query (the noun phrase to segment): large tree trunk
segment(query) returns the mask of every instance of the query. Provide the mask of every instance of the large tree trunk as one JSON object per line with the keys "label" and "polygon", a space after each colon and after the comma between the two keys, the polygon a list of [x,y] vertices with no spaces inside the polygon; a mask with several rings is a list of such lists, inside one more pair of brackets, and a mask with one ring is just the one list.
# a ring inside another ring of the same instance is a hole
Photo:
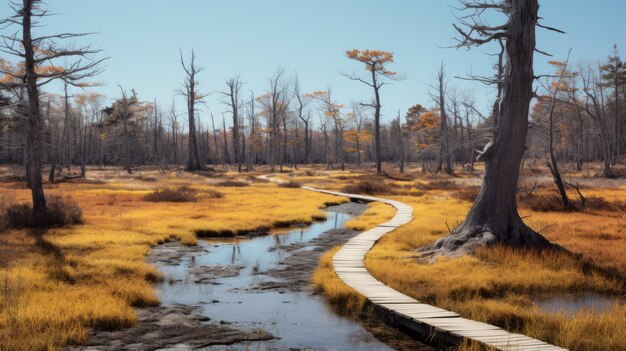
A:
{"label": "large tree trunk", "polygon": [[31,191],[34,215],[37,222],[42,223],[45,219],[47,209],[45,196],[42,183],[41,162],[41,124],[39,100],[39,93],[37,83],[37,78],[31,32],[32,0],[24,0],[23,13],[23,39],[22,43],[24,47],[25,57],[25,81],[28,100],[28,127],[26,149],[28,159],[27,162],[27,169],[28,181]]}
{"label": "large tree trunk", "polygon": [[[196,135],[195,120],[195,105],[194,98],[190,96],[190,100],[188,108],[189,118],[189,134],[188,157],[187,170],[192,171],[201,170],[201,164],[199,158],[197,143]],[[192,94],[195,93],[192,88]]]}
{"label": "large tree trunk", "polygon": [[520,164],[524,153],[528,121],[529,104],[533,95],[532,89],[533,77],[533,54],[535,47],[535,27],[537,20],[538,4],[537,0],[511,0],[508,25],[508,39],[506,45],[507,60],[502,85],[502,95],[497,126],[493,140],[482,155],[485,160],[485,173],[483,183],[479,193],[464,222],[448,236],[421,250],[427,255],[442,253],[451,256],[455,256],[473,252],[478,247],[501,244],[513,247],[545,248],[552,246],[546,239],[526,226],[518,213],[516,205],[516,195]]}
{"label": "large tree trunk", "polygon": [[200,160],[198,150],[195,116],[195,106],[197,102],[197,96],[195,76],[198,71],[194,64],[193,50],[189,70],[186,69],[188,74],[188,79],[186,95],[187,99],[187,105],[189,120],[188,154],[187,167],[187,171],[194,171],[201,170],[202,166]]}

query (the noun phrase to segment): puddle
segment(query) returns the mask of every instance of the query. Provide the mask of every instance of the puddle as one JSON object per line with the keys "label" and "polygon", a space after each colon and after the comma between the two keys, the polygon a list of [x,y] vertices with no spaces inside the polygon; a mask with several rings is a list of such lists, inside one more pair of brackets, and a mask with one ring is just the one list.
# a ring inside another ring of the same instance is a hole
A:
{"label": "puddle", "polygon": [[[206,350],[279,350],[304,348],[314,350],[322,349],[341,350],[393,350],[377,339],[359,323],[339,316],[324,302],[323,298],[305,292],[249,290],[252,286],[277,279],[266,276],[262,272],[279,267],[282,260],[294,252],[284,249],[287,244],[306,243],[329,230],[341,228],[352,216],[327,210],[327,219],[304,228],[298,228],[281,234],[257,237],[241,242],[231,243],[199,242],[204,252],[184,255],[178,265],[158,264],[158,268],[164,273],[167,281],[156,288],[163,304],[201,305],[203,315],[218,323],[224,321],[233,322],[233,327],[248,330],[261,328],[281,338],[277,340],[226,346],[212,346]],[[223,277],[199,284],[194,272],[205,266],[220,266],[220,270],[232,267],[231,271],[239,272],[236,276]],[[409,349],[432,349],[415,342]],[[311,250],[312,243],[299,250]]]}
{"label": "puddle", "polygon": [[596,313],[602,313],[610,310],[614,304],[623,302],[622,300],[616,297],[606,296],[588,292],[586,293],[566,295],[541,297],[534,300],[535,305],[545,312],[553,314],[558,313],[565,313],[568,315],[572,315],[580,311],[588,311]]}

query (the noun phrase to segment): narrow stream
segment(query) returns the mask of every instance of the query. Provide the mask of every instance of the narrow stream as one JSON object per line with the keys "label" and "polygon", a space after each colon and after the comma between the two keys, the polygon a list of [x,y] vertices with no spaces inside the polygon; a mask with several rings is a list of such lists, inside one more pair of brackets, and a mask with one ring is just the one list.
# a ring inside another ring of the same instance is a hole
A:
{"label": "narrow stream", "polygon": [[[277,340],[206,348],[212,350],[282,350],[286,349],[377,350],[391,350],[391,348],[377,339],[359,323],[339,316],[319,297],[305,292],[277,291],[266,291],[252,288],[265,281],[277,281],[261,273],[273,268],[280,267],[279,262],[291,254],[283,245],[308,242],[329,230],[342,228],[351,216],[329,210],[325,221],[317,222],[305,228],[294,229],[280,234],[256,237],[248,240],[232,243],[214,243],[205,241],[199,242],[205,252],[184,256],[179,264],[157,266],[165,274],[166,280],[156,288],[163,304],[173,304],[200,305],[205,316],[211,319],[209,323],[233,323],[231,327],[248,330],[261,328],[281,338]],[[194,270],[208,266],[219,266],[226,276],[200,283]],[[310,244],[300,250],[312,249]]]}

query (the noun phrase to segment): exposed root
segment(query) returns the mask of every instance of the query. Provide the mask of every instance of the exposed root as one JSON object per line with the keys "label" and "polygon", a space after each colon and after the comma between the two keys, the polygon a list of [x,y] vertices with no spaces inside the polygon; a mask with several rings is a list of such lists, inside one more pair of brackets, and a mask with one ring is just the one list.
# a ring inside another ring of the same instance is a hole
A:
{"label": "exposed root", "polygon": [[550,242],[544,237],[527,226],[522,221],[507,233],[498,233],[488,226],[477,226],[464,223],[449,235],[440,239],[433,243],[418,249],[419,258],[430,261],[434,260],[437,256],[456,257],[472,254],[479,248],[486,247],[490,247],[498,244],[515,248],[536,250],[540,251],[545,250],[567,250],[557,244]]}

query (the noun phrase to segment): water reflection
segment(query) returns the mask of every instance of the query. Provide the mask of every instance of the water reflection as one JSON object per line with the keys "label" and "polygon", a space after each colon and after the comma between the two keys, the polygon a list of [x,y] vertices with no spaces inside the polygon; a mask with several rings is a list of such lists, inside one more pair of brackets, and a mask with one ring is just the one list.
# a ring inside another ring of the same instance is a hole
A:
{"label": "water reflection", "polygon": [[565,313],[569,315],[572,315],[580,311],[588,311],[596,313],[602,313],[611,309],[614,304],[623,302],[622,300],[616,297],[606,296],[589,292],[586,293],[539,297],[534,300],[534,303],[541,309],[549,313]]}
{"label": "water reflection", "polygon": [[[206,242],[199,243],[209,252],[193,257],[184,257],[179,265],[163,265],[158,268],[172,280],[181,280],[179,284],[162,284],[157,288],[162,303],[200,304],[204,314],[214,322],[225,321],[235,322],[235,327],[246,329],[262,328],[279,337],[279,340],[226,346],[213,346],[208,349],[214,350],[255,350],[301,348],[355,350],[392,350],[388,346],[378,340],[359,323],[339,316],[327,307],[321,298],[304,293],[269,291],[251,291],[249,288],[261,282],[275,280],[261,273],[267,270],[278,267],[280,261],[291,253],[280,248],[286,245],[308,242],[326,231],[342,227],[351,217],[345,214],[329,211],[326,220],[314,223],[308,227],[291,230],[283,234],[257,237],[244,241],[218,244]],[[235,266],[242,267],[237,276],[219,279],[209,284],[196,284],[190,274],[189,268],[195,266]]]}

